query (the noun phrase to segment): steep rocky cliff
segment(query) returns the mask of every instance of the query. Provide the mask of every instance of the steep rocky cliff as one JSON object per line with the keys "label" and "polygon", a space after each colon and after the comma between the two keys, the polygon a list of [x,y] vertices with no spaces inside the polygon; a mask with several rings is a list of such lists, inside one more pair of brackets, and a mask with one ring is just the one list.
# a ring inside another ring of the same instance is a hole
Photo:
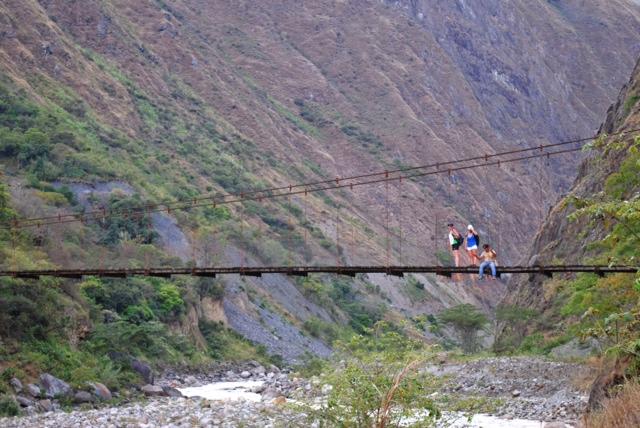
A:
{"label": "steep rocky cliff", "polygon": [[[536,236],[531,251],[522,259],[523,263],[536,264],[580,264],[598,261],[637,265],[638,250],[637,241],[636,219],[631,212],[630,220],[618,218],[605,207],[591,216],[577,216],[571,215],[586,204],[593,202],[632,204],[638,200],[640,187],[638,176],[640,166],[637,162],[637,133],[612,137],[606,137],[592,148],[588,157],[580,166],[578,176],[570,191],[550,212]],[[613,293],[608,283],[599,283],[592,277],[580,287],[574,286],[576,279],[572,274],[562,278],[546,279],[542,276],[533,275],[528,278],[514,278],[509,285],[509,291],[504,300],[504,304],[535,309],[539,314],[537,321],[529,323],[525,332],[515,332],[509,326],[505,326],[500,340],[507,344],[515,337],[523,337],[527,333],[543,332],[547,338],[563,337],[568,340],[567,331],[585,334],[586,329],[572,330],[572,326],[589,319],[592,314],[603,318],[615,311],[630,310],[629,299],[633,299],[633,276],[619,276],[615,293],[598,297],[598,293]],[[629,83],[624,85],[616,101],[609,109],[600,131],[603,135],[639,129],[640,123],[640,60],[636,65]],[[604,309],[597,306],[610,299],[616,300],[611,306]],[[587,292],[584,297],[578,292]]]}

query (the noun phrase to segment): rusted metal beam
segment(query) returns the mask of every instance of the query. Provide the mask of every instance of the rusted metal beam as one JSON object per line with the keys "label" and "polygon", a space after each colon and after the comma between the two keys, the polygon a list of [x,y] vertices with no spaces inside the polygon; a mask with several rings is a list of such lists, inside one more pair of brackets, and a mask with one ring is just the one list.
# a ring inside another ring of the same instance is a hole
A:
{"label": "rusted metal beam", "polygon": [[[473,275],[478,273],[477,267],[417,266],[264,266],[262,267],[223,267],[189,268],[105,269],[82,269],[16,270],[0,271],[0,276],[6,276],[24,279],[39,279],[43,277],[53,277],[79,279],[86,276],[93,276],[109,278],[125,278],[131,276],[143,276],[167,278],[177,275],[190,275],[198,277],[215,277],[219,275],[238,274],[245,276],[260,277],[265,274],[279,274],[295,276],[307,276],[311,274],[336,274],[354,277],[358,274],[378,273],[401,277],[406,273],[429,273],[449,278],[455,274]],[[559,265],[541,266],[506,266],[498,267],[497,272],[498,276],[506,274],[536,274],[551,277],[557,273],[578,273],[582,272],[593,273],[600,276],[612,273],[626,273],[633,274],[640,271],[640,266],[571,265]]]}

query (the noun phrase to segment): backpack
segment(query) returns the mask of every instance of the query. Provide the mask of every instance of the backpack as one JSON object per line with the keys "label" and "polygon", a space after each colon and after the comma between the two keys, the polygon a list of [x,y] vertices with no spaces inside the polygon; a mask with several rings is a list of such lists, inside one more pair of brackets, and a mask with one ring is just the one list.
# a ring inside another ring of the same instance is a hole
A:
{"label": "backpack", "polygon": [[462,245],[464,242],[464,237],[460,232],[457,237],[455,235],[454,238],[454,243],[457,245]]}
{"label": "backpack", "polygon": [[477,245],[479,249],[480,247],[480,241],[479,236],[478,234],[474,234],[474,236],[476,240],[476,245]]}

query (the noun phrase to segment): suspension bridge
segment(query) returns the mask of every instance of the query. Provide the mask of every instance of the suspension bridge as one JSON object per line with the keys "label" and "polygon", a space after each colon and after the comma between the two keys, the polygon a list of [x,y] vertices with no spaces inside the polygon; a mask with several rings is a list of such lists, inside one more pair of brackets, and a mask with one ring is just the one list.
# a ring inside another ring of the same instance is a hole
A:
{"label": "suspension bridge", "polygon": [[[541,158],[546,159],[583,150],[585,144],[600,137],[589,137],[448,161],[350,176],[226,194],[215,194],[163,203],[147,204],[135,209],[113,210],[105,208],[81,212],[59,213],[55,215],[16,219],[0,225],[0,229],[11,231],[14,247],[17,232],[22,229],[40,228],[78,222],[86,225],[116,218],[150,222],[151,215],[155,213],[165,213],[169,215],[176,211],[186,211],[200,207],[215,207],[232,204],[242,204],[249,201],[261,202],[276,199],[288,199],[290,205],[292,196],[304,196],[308,194],[384,184],[388,199],[389,183],[398,183],[432,175],[447,174],[478,168],[498,167],[507,164]],[[168,278],[178,275],[189,275],[197,277],[212,277],[231,274],[258,277],[270,274],[305,276],[312,274],[335,274],[355,277],[359,274],[384,274],[399,277],[411,273],[434,274],[447,277],[459,274],[478,274],[478,267],[472,266],[408,265],[391,263],[391,238],[400,239],[400,253],[407,238],[391,230],[389,206],[387,202],[384,225],[386,236],[386,262],[378,265],[345,265],[337,255],[336,265],[312,266],[246,266],[244,258],[239,266],[223,267],[153,267],[149,265],[141,268],[21,269],[17,265],[0,271],[0,276],[27,279],[38,279],[42,277],[51,277],[80,279],[84,277],[126,278],[133,276],[143,276]],[[499,276],[505,274],[538,274],[550,277],[555,274],[587,272],[602,276],[611,273],[635,273],[640,271],[640,266],[608,265],[537,265],[533,266],[499,266],[497,272]],[[639,133],[640,129],[634,129],[609,135],[624,138]],[[340,242],[339,219],[336,219],[335,247],[339,248]],[[245,222],[241,219],[241,228]]]}

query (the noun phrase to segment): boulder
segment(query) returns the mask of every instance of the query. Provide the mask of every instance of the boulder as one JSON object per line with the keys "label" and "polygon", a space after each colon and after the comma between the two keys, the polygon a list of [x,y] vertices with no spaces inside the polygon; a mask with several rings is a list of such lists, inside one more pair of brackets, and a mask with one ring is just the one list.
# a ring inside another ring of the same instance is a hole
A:
{"label": "boulder", "polygon": [[250,389],[250,392],[261,394],[262,393],[267,389],[267,387],[266,383],[263,382],[254,386]]}
{"label": "boulder", "polygon": [[165,396],[178,398],[179,397],[183,397],[183,394],[178,390],[172,387],[168,386],[163,386],[162,389],[164,393]]}
{"label": "boulder", "polygon": [[97,383],[91,383],[90,385],[92,386],[93,390],[93,394],[100,400],[107,401],[112,399],[112,395],[109,389],[104,385],[96,382]]}
{"label": "boulder", "polygon": [[26,388],[26,391],[31,397],[36,398],[40,397],[41,392],[40,387],[34,384],[28,384]]}
{"label": "boulder", "polygon": [[249,378],[250,376],[251,378],[251,373],[248,371],[243,371],[240,373],[240,377],[241,377],[245,379]]}
{"label": "boulder", "polygon": [[23,389],[23,386],[20,380],[19,379],[14,377],[14,378],[11,379],[9,383],[13,388],[16,393],[21,393]]}
{"label": "boulder", "polygon": [[270,365],[269,367],[269,371],[277,374],[280,373],[280,369],[274,365]]}
{"label": "boulder", "polygon": [[255,368],[252,370],[253,374],[258,375],[263,375],[266,373],[266,369],[263,366],[259,365],[259,366]]}
{"label": "boulder", "polygon": [[599,342],[594,338],[590,338],[583,342],[582,342],[577,338],[575,338],[565,344],[552,348],[550,352],[551,356],[557,359],[566,360],[584,359],[602,352],[602,348]]}
{"label": "boulder", "polygon": [[511,392],[511,394],[515,399],[515,397],[519,397],[521,395],[521,391],[516,389]]}
{"label": "boulder", "polygon": [[75,393],[74,398],[74,402],[77,403],[89,403],[95,401],[95,397],[90,393],[86,391],[79,391]]}
{"label": "boulder", "polygon": [[53,405],[52,401],[48,399],[43,399],[45,400],[39,400],[37,404],[37,408],[41,411],[44,412],[48,412],[53,410]]}
{"label": "boulder", "polygon": [[141,388],[142,392],[147,396],[163,396],[166,394],[165,393],[162,387],[160,386],[148,384]]}
{"label": "boulder", "polygon": [[31,407],[35,404],[34,401],[26,397],[19,395],[15,397],[16,400],[20,406],[25,408],[27,407]]}
{"label": "boulder", "polygon": [[67,397],[72,397],[73,393],[72,388],[65,382],[47,373],[45,373],[40,375],[40,383],[43,395],[48,398]]}
{"label": "boulder", "polygon": [[184,383],[189,386],[192,386],[196,384],[197,383],[197,379],[193,376],[188,376],[184,379]]}
{"label": "boulder", "polygon": [[131,368],[135,371],[139,373],[147,384],[154,385],[154,375],[151,367],[147,364],[134,358],[131,362]]}
{"label": "boulder", "polygon": [[281,394],[277,389],[272,387],[267,387],[262,393],[262,401],[269,401],[281,395]]}

